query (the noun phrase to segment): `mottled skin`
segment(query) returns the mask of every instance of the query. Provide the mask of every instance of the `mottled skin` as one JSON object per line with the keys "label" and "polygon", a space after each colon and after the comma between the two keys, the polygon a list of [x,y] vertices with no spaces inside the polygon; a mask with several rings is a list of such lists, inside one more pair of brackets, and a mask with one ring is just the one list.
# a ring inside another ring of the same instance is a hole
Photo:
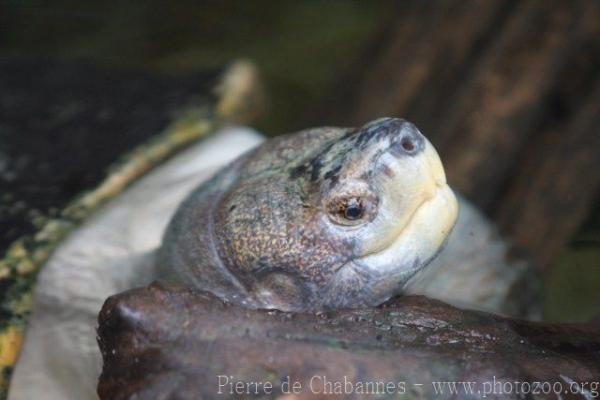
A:
{"label": "mottled skin", "polygon": [[370,123],[359,129],[339,128],[317,128],[273,139],[240,158],[195,190],[180,207],[165,234],[158,264],[160,275],[199,288],[209,290],[223,298],[253,308],[276,308],[284,310],[324,309],[376,305],[401,292],[406,282],[435,256],[456,220],[457,202],[446,184],[443,169],[435,151],[414,125],[399,119],[385,118]]}

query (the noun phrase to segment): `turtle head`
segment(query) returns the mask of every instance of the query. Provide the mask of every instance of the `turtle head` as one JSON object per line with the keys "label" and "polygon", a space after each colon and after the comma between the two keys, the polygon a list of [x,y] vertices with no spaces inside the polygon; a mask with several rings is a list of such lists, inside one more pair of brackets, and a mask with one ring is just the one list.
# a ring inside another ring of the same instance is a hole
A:
{"label": "turtle head", "polygon": [[318,176],[319,187],[317,203],[321,211],[319,221],[323,235],[349,249],[351,254],[331,278],[327,288],[327,295],[332,303],[352,306],[354,301],[371,305],[375,305],[400,292],[407,281],[433,258],[441,248],[456,222],[458,211],[457,200],[448,185],[440,158],[431,144],[412,123],[397,118],[381,118],[349,132],[326,148],[312,161],[314,165],[321,166]]}
{"label": "turtle head", "polygon": [[436,151],[413,124],[399,119],[383,118],[357,129],[317,128],[270,140],[237,160],[198,188],[180,207],[172,221],[163,242],[162,262],[173,274],[192,286],[211,291],[223,298],[253,307],[293,310],[352,307],[376,305],[401,292],[406,282],[432,259],[442,246],[457,219],[457,201],[447,185],[443,168]]}

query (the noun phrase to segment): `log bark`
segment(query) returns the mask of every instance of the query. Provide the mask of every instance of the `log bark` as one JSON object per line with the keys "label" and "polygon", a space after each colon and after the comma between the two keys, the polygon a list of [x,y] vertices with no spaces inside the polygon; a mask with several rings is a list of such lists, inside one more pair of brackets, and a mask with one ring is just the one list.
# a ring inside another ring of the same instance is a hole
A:
{"label": "log bark", "polygon": [[[595,171],[600,171],[600,158],[589,159],[590,147],[596,144],[597,133],[591,123],[577,122],[585,117],[579,114],[592,112],[579,110],[598,100],[593,97],[600,70],[599,24],[600,2],[572,2],[528,0],[522,2],[502,1],[485,2],[445,1],[436,3],[436,7],[421,7],[419,2],[406,2],[386,38],[375,38],[379,42],[370,45],[378,50],[371,59],[359,56],[356,63],[364,66],[363,73],[352,78],[357,83],[341,91],[338,101],[329,101],[343,111],[334,112],[336,122],[358,125],[384,115],[402,116],[416,123],[440,151],[450,183],[497,221],[507,236],[511,236],[542,267],[548,266],[590,213],[600,190]],[[569,152],[560,156],[561,179],[571,182],[568,190],[555,179],[556,168],[551,166],[558,153],[552,146],[560,144],[552,137],[574,135],[577,129],[577,141],[569,145]],[[556,205],[565,204],[560,208],[538,207],[532,201],[531,190],[543,190],[536,199]],[[560,222],[551,229],[545,227],[553,220],[548,208],[560,213]],[[574,193],[581,197],[577,201],[563,202],[564,196]],[[591,179],[578,179],[583,169],[587,169]],[[528,182],[537,182],[527,191],[522,189]],[[326,116],[321,115],[318,123],[325,122]],[[542,227],[537,233],[531,227]]]}
{"label": "log bark", "polygon": [[[401,392],[403,398],[474,398],[466,393],[435,395],[432,382],[464,381],[475,382],[479,390],[492,390],[493,381],[501,386],[508,382],[555,382],[570,391],[570,382],[588,382],[587,392],[599,389],[588,386],[600,376],[600,327],[580,325],[552,325],[515,320],[484,313],[463,310],[419,296],[396,298],[380,307],[318,314],[297,314],[260,310],[250,310],[230,305],[205,292],[195,292],[179,287],[154,284],[146,288],[135,289],[109,298],[100,312],[98,334],[104,365],[98,388],[101,399],[144,399],[247,398],[249,393],[235,394],[228,385],[218,386],[226,381],[262,382],[253,398],[272,398],[286,394],[284,382],[298,382],[302,389],[292,399],[322,398],[328,388],[325,382],[350,381],[354,389],[345,388],[339,398],[373,398],[357,391],[357,385],[372,382],[395,383],[395,387],[381,398],[395,398]],[[495,394],[502,398],[522,398],[516,393]],[[266,381],[274,385],[271,393],[265,394]],[[553,393],[536,398],[557,398]]]}
{"label": "log bark", "polygon": [[547,9],[536,7],[534,2],[523,2],[510,18],[505,29],[482,57],[471,77],[465,83],[460,92],[448,107],[440,122],[443,127],[436,136],[445,160],[452,185],[470,196],[476,203],[486,209],[497,195],[501,185],[527,139],[536,136],[533,129],[544,113],[544,101],[566,63],[575,31],[583,29],[581,10],[563,2]]}
{"label": "log bark", "polygon": [[519,173],[515,173],[506,192],[495,209],[494,217],[503,231],[511,233],[514,242],[534,255],[538,265],[548,265],[558,254],[563,245],[585,220],[588,210],[593,209],[600,185],[600,167],[598,163],[598,149],[600,149],[600,135],[597,130],[600,125],[600,78],[592,88],[592,92],[566,124],[548,127],[538,142],[527,147],[527,154],[519,164],[520,168]]}
{"label": "log bark", "polygon": [[[374,63],[358,88],[353,122],[358,124],[385,115],[407,114],[427,131],[431,131],[428,122],[439,118],[440,109],[447,105],[447,100],[454,96],[459,84],[472,67],[472,63],[484,48],[495,28],[505,20],[507,12],[512,8],[512,3],[503,1],[473,2],[442,1],[434,8],[424,3],[414,5],[406,12],[399,15],[402,20],[396,24],[397,28],[388,39],[388,44],[382,55]],[[417,117],[419,112],[428,111],[424,118]]]}

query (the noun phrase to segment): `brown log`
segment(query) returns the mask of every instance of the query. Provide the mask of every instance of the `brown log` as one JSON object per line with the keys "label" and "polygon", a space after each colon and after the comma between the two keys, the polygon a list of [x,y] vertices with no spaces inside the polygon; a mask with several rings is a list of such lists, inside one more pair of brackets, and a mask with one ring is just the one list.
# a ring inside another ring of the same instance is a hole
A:
{"label": "brown log", "polygon": [[517,244],[535,256],[538,265],[546,265],[558,255],[563,244],[567,242],[585,220],[588,210],[592,209],[600,187],[600,169],[598,157],[600,146],[600,80],[597,80],[590,95],[566,126],[561,125],[548,127],[537,143],[531,144],[519,165],[519,173],[515,173],[508,189],[497,209],[495,217],[503,231],[508,232]]}
{"label": "brown log", "polygon": [[[477,2],[473,1],[445,1],[436,3],[436,7],[423,3],[413,7],[413,13],[406,22],[403,14],[399,16],[404,19],[395,24],[396,28],[388,41],[387,48],[379,59],[375,61],[357,91],[355,110],[352,114],[353,122],[357,124],[386,115],[399,115],[408,117],[429,132],[429,121],[439,118],[440,107],[444,107],[449,96],[453,95],[462,79],[471,66],[471,62],[505,18],[508,10],[512,9],[512,2],[500,1]],[[421,113],[425,114],[423,118],[419,117]]]}
{"label": "brown log", "polygon": [[[553,178],[557,168],[550,166],[557,153],[550,147],[561,144],[553,137],[582,125],[580,111],[594,87],[600,70],[599,25],[600,3],[585,1],[464,2],[451,0],[437,3],[435,7],[421,7],[411,2],[404,6],[409,10],[405,21],[402,15],[384,44],[380,44],[375,61],[360,56],[358,64],[373,63],[361,76],[356,76],[354,89],[345,88],[343,98],[336,102],[347,111],[335,113],[335,120],[356,125],[382,115],[402,116],[416,123],[432,141],[442,156],[451,185],[464,194],[498,222],[504,233],[510,236],[544,268],[551,262],[590,213],[599,187],[592,171],[589,181],[578,179],[583,168],[593,171],[600,170],[600,158],[594,157],[582,165],[581,157],[592,151],[597,135],[593,129],[578,133],[580,149],[574,144],[569,146],[569,155],[560,156],[562,180],[569,181],[568,193]],[[565,194],[580,193],[580,199],[564,202]],[[560,214],[558,223],[553,224],[555,212]],[[539,182],[527,190],[528,182]],[[536,207],[541,202],[548,202],[546,207]],[[551,172],[538,171],[549,166]],[[534,197],[533,190],[543,190]]]}
{"label": "brown log", "polygon": [[[355,386],[351,394],[346,387],[338,398],[373,398],[356,391],[357,383],[377,382],[394,383],[394,388],[383,398],[438,398],[474,398],[463,393],[435,395],[432,381],[472,381],[480,391],[510,382],[549,382],[570,390],[571,382],[587,382],[587,395],[597,392],[600,373],[600,328],[581,325],[552,325],[515,320],[484,313],[461,310],[437,301],[418,296],[393,299],[382,307],[317,314],[295,314],[261,310],[250,310],[227,304],[207,293],[155,284],[147,288],[137,289],[109,298],[100,313],[98,335],[104,363],[97,391],[102,399],[152,399],[249,398],[248,392],[232,394],[230,386],[219,386],[219,376],[244,383],[259,382],[257,398],[272,398],[285,393],[281,384],[299,382],[301,389],[293,399],[322,398],[326,380],[332,382],[348,380]],[[520,393],[510,392],[493,398],[522,398]],[[272,393],[265,393],[267,381],[273,385]],[[535,398],[557,398],[553,393]]]}
{"label": "brown log", "polygon": [[454,102],[448,106],[436,139],[444,158],[451,183],[485,209],[498,196],[501,187],[517,158],[521,147],[536,133],[534,129],[537,123],[545,118],[545,99],[557,82],[557,78],[572,54],[571,50],[576,46],[576,39],[595,28],[595,24],[590,21],[586,12],[591,12],[590,7],[575,7],[569,2],[547,2],[547,7],[540,7],[538,1],[528,1],[520,4],[497,39],[483,55],[472,76],[461,89]]}

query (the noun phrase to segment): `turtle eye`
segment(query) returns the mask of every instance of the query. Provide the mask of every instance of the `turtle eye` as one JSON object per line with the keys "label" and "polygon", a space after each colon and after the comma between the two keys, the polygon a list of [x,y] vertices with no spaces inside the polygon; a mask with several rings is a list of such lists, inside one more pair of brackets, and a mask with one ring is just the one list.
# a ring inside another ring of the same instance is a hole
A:
{"label": "turtle eye", "polygon": [[345,218],[352,221],[359,219],[363,216],[364,210],[363,206],[361,205],[359,201],[355,201],[350,203],[346,205],[343,211],[344,218]]}
{"label": "turtle eye", "polygon": [[360,226],[371,221],[376,217],[378,210],[378,198],[368,186],[363,181],[346,181],[335,187],[331,197],[325,195],[323,207],[329,220],[337,225],[352,227]]}
{"label": "turtle eye", "polygon": [[344,225],[355,225],[360,223],[366,214],[366,207],[365,200],[359,197],[353,197],[345,198],[337,198],[330,206],[330,216],[338,223]]}

